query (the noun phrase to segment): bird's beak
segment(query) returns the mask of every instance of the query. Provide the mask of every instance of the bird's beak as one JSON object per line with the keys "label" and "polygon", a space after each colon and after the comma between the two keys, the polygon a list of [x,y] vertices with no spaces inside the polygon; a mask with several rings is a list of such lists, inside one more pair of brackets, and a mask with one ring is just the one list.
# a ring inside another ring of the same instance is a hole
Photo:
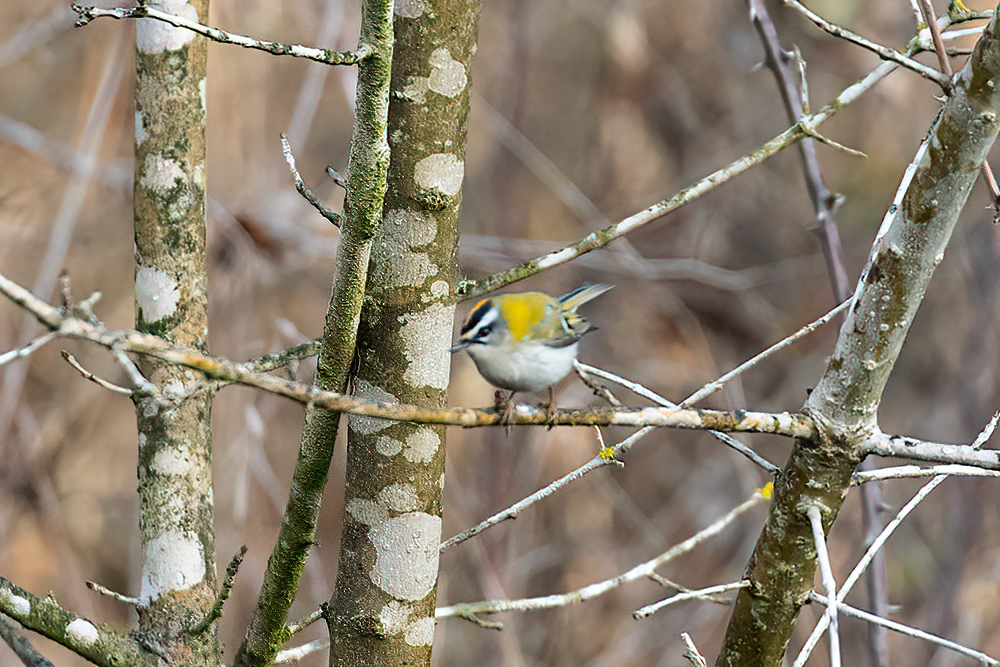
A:
{"label": "bird's beak", "polygon": [[460,339],[454,346],[450,348],[450,352],[453,353],[457,352],[468,347],[472,343],[469,341]]}

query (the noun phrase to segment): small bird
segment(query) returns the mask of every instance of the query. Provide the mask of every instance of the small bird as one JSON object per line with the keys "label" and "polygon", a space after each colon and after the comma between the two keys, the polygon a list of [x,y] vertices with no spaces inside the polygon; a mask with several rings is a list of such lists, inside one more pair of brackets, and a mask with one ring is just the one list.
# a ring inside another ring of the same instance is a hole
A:
{"label": "small bird", "polygon": [[553,403],[552,386],[572,372],[580,337],[596,328],[576,312],[579,307],[611,289],[611,285],[593,284],[583,286],[558,298],[539,292],[503,294],[484,299],[477,303],[463,323],[459,340],[451,351],[467,350],[482,376],[493,385],[512,392],[504,399],[498,391],[497,406],[505,413],[506,421],[510,419],[511,400],[516,392],[534,392],[549,388],[549,402],[545,409],[551,415]]}

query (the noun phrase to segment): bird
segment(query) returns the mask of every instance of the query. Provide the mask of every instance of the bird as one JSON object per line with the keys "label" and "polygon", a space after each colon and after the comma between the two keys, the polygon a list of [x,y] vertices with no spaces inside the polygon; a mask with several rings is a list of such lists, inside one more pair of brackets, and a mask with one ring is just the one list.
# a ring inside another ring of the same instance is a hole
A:
{"label": "bird", "polygon": [[497,408],[502,414],[502,422],[509,424],[512,414],[512,399],[516,393],[549,390],[549,403],[542,406],[551,419],[554,409],[553,386],[571,372],[578,352],[578,342],[586,334],[597,329],[576,311],[579,307],[611,289],[611,284],[587,284],[558,298],[538,291],[495,295],[481,300],[473,308],[463,322],[459,339],[451,349],[453,353],[464,349],[469,353],[482,377],[494,386],[511,393],[505,396],[502,391],[497,391]]}

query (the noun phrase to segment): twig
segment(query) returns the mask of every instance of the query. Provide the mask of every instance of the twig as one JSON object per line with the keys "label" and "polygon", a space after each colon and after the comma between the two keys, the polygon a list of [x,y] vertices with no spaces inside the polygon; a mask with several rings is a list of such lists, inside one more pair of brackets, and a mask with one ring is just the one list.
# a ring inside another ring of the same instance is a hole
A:
{"label": "twig", "polygon": [[252,359],[244,365],[256,372],[266,373],[289,365],[297,361],[315,356],[319,353],[322,342],[315,338],[282,351]]}
{"label": "twig", "polygon": [[444,541],[440,546],[440,550],[444,551],[473,537],[496,525],[517,517],[520,512],[551,495],[563,487],[599,468],[615,463],[617,454],[628,449],[635,442],[648,433],[650,429],[641,429],[613,447],[609,456],[599,454],[586,463],[528,496],[472,527]]}
{"label": "twig", "polygon": [[317,609],[305,617],[293,623],[286,626],[286,631],[289,637],[290,637],[300,632],[310,626],[314,623],[324,618],[324,612],[322,608],[317,608]]}
{"label": "twig", "polygon": [[368,57],[373,50],[367,45],[360,45],[356,50],[343,52],[326,49],[320,49],[293,44],[260,40],[228,32],[201,24],[183,17],[163,12],[144,3],[139,4],[134,8],[113,8],[107,9],[73,3],[71,7],[79,16],[75,26],[83,26],[95,19],[105,17],[118,20],[147,18],[161,21],[177,27],[186,29],[220,43],[233,44],[247,48],[264,51],[273,55],[284,55],[306,59],[330,65],[354,65]]}
{"label": "twig", "polygon": [[895,50],[870,41],[857,34],[827,20],[809,9],[796,0],[785,0],[785,4],[797,10],[821,29],[831,35],[850,42],[874,53],[884,60],[888,61],[915,72],[936,83],[944,90],[948,90],[950,86],[950,79],[938,71],[906,56]]}
{"label": "twig", "polygon": [[749,583],[745,581],[739,581],[695,590],[684,591],[665,599],[643,607],[633,612],[632,617],[638,620],[646,618],[664,608],[679,602],[690,600],[709,600],[713,602],[719,602],[714,596],[729,591],[747,587]]}
{"label": "twig", "polygon": [[[869,613],[851,606],[841,601],[836,601],[836,606],[841,613],[878,625],[902,634],[923,640],[972,658],[983,664],[993,666],[997,665],[1000,661],[985,654],[930,633]],[[823,604],[829,604],[826,597],[814,591],[809,596],[814,600]]]}
{"label": "twig", "polygon": [[860,81],[848,87],[834,100],[819,111],[803,118],[790,128],[779,134],[750,153],[705,177],[674,195],[601,230],[592,233],[577,242],[478,281],[466,280],[459,284],[456,296],[460,299],[474,298],[570,261],[593,250],[607,246],[611,242],[672,212],[703,195],[816,131],[817,127],[873,86],[897,66],[893,63],[883,63]]}
{"label": "twig", "polygon": [[[885,543],[906,517],[941,483],[948,477],[939,475],[923,486],[886,526],[870,545],[858,563],[848,576],[836,595],[838,603],[843,602],[850,591],[860,578],[877,553],[881,550]],[[820,619],[796,658],[793,667],[803,667],[808,658],[827,626],[828,619],[825,614]],[[993,433],[1000,418],[1000,412],[994,414],[991,420],[976,438],[971,447],[975,449],[981,448]]]}
{"label": "twig", "polygon": [[54,332],[48,332],[37,337],[24,346],[9,351],[0,355],[0,367],[16,359],[26,358],[31,354],[53,340],[58,335]]}
{"label": "twig", "polygon": [[681,402],[681,406],[690,406],[700,401],[723,387],[727,382],[750,369],[766,358],[781,350],[817,329],[828,322],[846,309],[850,304],[849,300],[841,303],[821,317],[802,327],[797,331],[771,346],[737,367],[702,387]]}
{"label": "twig", "polygon": [[822,581],[828,597],[826,617],[828,618],[830,663],[831,667],[841,667],[839,631],[839,624],[837,612],[836,583],[830,562],[825,539],[820,508],[816,504],[812,504],[806,510],[812,529]]}
{"label": "twig", "polygon": [[873,482],[902,479],[915,479],[945,475],[956,476],[981,477],[1000,477],[1000,471],[992,470],[987,470],[977,467],[955,464],[947,464],[928,467],[923,467],[915,465],[901,466],[857,472],[852,475],[852,485],[859,485]]}
{"label": "twig", "polygon": [[221,617],[224,605],[231,593],[240,567],[247,551],[247,547],[243,544],[226,569],[226,575],[217,594],[214,604],[210,610],[202,620],[190,629],[189,633],[193,635],[199,634],[207,630],[215,621]]}
{"label": "twig", "polygon": [[112,590],[98,583],[91,581],[86,581],[85,584],[87,588],[102,596],[109,597],[119,602],[130,605],[135,607],[139,607],[143,606],[142,601],[137,598],[127,596]]}
{"label": "twig", "polygon": [[115,384],[97,376],[84,368],[74,356],[66,350],[62,350],[61,353],[64,359],[86,379],[110,391],[121,394],[130,396],[133,394],[133,390]]}
{"label": "twig", "polygon": [[925,23],[930,32],[935,52],[941,73],[948,77],[949,84],[945,91],[950,90],[950,83],[953,73],[942,38],[940,29],[933,8],[928,0],[917,0],[919,8],[922,14]]}
{"label": "twig", "polygon": [[0,612],[0,636],[11,649],[25,667],[53,667],[53,664],[34,648],[29,640],[21,634],[21,625]]}
{"label": "twig", "polygon": [[340,228],[343,218],[320,201],[306,185],[296,167],[295,159],[285,133],[281,133],[282,152],[292,174],[295,182],[296,189],[319,213],[336,227]]}
{"label": "twig", "polygon": [[699,544],[720,532],[740,515],[766,499],[764,493],[755,493],[753,496],[732,510],[723,517],[698,533],[653,559],[636,566],[623,574],[567,593],[515,600],[492,600],[470,603],[463,603],[436,609],[436,618],[458,617],[467,618],[471,615],[491,614],[507,611],[525,611],[563,607],[573,603],[583,602],[602,595],[636,579],[645,578],[657,568],[667,562],[694,549]]}
{"label": "twig", "polygon": [[273,664],[284,664],[299,661],[311,654],[328,648],[330,645],[329,639],[318,639],[295,648],[280,650],[276,656]]}
{"label": "twig", "polygon": [[[598,368],[576,361],[574,365],[578,372],[591,374],[621,385],[629,389],[638,395],[653,401],[662,406],[673,408],[677,408],[678,404],[674,403],[639,384]],[[715,430],[709,429],[708,432],[719,441],[733,449],[772,475],[779,467],[759,455],[746,445],[728,434]]]}
{"label": "twig", "polygon": [[707,667],[707,661],[704,656],[700,653],[689,634],[686,632],[682,632],[681,637],[686,649],[683,657],[695,667]]}

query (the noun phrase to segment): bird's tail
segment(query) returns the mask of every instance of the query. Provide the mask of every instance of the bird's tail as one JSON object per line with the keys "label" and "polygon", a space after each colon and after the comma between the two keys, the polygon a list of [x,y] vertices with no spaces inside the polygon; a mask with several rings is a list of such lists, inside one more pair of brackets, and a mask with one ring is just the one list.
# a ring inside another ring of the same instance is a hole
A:
{"label": "bird's tail", "polygon": [[567,309],[574,311],[582,305],[610,290],[614,286],[605,284],[588,284],[581,287],[560,297],[559,300]]}

